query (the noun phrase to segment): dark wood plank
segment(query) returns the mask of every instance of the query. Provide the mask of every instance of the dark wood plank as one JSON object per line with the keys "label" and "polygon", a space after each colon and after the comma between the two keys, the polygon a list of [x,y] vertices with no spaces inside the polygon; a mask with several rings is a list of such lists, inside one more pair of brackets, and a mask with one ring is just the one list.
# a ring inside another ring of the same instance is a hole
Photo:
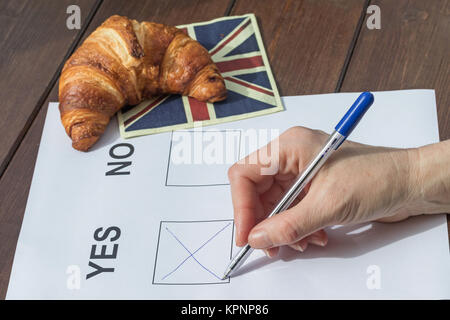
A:
{"label": "dark wood plank", "polygon": [[0,2],[0,75],[0,100],[2,104],[2,115],[0,119],[0,176],[1,176],[15,150],[26,132],[40,105],[39,101],[48,93],[48,86],[69,49],[80,30],[69,30],[66,26],[67,15],[66,10],[69,5],[78,5],[81,10],[81,20],[82,24],[95,4],[97,0],[46,0],[36,1],[16,0]]}
{"label": "dark wood plank", "polygon": [[[0,247],[0,299],[4,299],[6,294],[7,288],[15,250],[25,208],[33,172],[46,112],[48,105],[48,101],[46,101],[30,128],[26,136],[18,149],[0,181],[0,241],[2,244]],[[57,97],[56,87],[55,86],[50,96],[51,101],[56,101]]]}
{"label": "dark wood plank", "polygon": [[381,0],[375,0],[370,3],[379,6],[381,10],[381,30],[369,30],[364,22],[353,56],[342,85],[342,91],[386,90],[422,88],[436,89],[440,137],[442,141],[450,138],[450,75],[450,39],[449,35],[450,21],[448,14],[450,10],[450,1],[434,0],[423,1],[419,0],[399,0],[395,1]]}
{"label": "dark wood plank", "polygon": [[186,0],[182,1],[172,0],[156,0],[150,1],[134,0],[130,1],[116,0],[105,0],[95,16],[88,31],[92,31],[111,15],[116,14],[125,16],[140,21],[150,21],[172,25],[178,25],[201,21],[205,21],[226,15],[229,6],[232,0],[214,0],[210,1],[200,0]]}
{"label": "dark wood plank", "polygon": [[[450,1],[434,0],[423,1],[419,0],[399,0],[395,1],[381,0],[374,0],[370,3],[380,6],[381,12],[381,30],[369,30],[364,23],[341,89],[343,91],[386,90],[424,88],[435,89],[437,106],[440,138],[442,140],[450,139],[450,54],[450,39],[449,35],[450,23],[448,16],[450,9]],[[447,215],[448,229],[450,234],[450,215]]]}
{"label": "dark wood plank", "polygon": [[334,1],[314,0],[284,1],[257,0],[237,0],[231,13],[236,15],[250,12],[254,12],[257,17],[262,36],[277,84],[281,95],[312,94],[334,92],[360,17],[364,7],[365,1],[361,0]]}
{"label": "dark wood plank", "polygon": [[[28,195],[46,113],[49,101],[58,101],[57,86],[54,86],[23,140],[0,181],[0,244],[0,299],[5,297],[18,236]],[[140,20],[156,21],[173,25],[206,20],[222,16],[227,12],[230,2],[220,0],[206,1],[197,0],[193,1],[152,1],[136,0],[132,1],[112,0],[104,0],[89,28],[88,32],[92,31],[105,19],[113,14],[125,15]]]}

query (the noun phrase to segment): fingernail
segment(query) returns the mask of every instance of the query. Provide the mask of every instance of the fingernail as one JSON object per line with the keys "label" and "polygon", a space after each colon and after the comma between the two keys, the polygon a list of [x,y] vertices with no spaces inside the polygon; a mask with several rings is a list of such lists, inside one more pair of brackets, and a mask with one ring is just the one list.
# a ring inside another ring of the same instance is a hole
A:
{"label": "fingernail", "polygon": [[303,252],[307,249],[308,245],[308,243],[306,242],[302,243],[300,243],[299,246],[300,251]]}
{"label": "fingernail", "polygon": [[277,249],[279,248],[274,247],[273,248],[263,249],[263,250],[267,257],[272,259],[273,258],[276,256],[277,256],[279,250]]}
{"label": "fingernail", "polygon": [[268,258],[272,258],[274,256],[272,255],[271,255],[270,251],[265,249],[263,249],[263,250],[265,254]]}
{"label": "fingernail", "polygon": [[312,236],[308,241],[312,244],[319,246],[323,246],[322,247],[326,245],[326,241],[325,241],[321,238],[320,237],[316,237]]}
{"label": "fingernail", "polygon": [[301,242],[303,243],[299,243],[295,245],[296,250],[301,251],[299,252],[304,252],[306,249],[308,245],[308,243],[306,242]]}
{"label": "fingernail", "polygon": [[250,234],[250,236],[249,242],[252,242],[252,246],[255,248],[261,248],[259,249],[267,248],[272,246],[272,242],[270,240],[266,231],[262,229],[254,231]]}

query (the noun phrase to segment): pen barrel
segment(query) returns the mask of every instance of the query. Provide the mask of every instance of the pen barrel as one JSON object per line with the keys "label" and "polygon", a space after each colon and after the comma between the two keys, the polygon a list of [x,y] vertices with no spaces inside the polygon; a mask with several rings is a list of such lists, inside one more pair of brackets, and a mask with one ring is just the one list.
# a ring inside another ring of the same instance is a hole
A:
{"label": "pen barrel", "polygon": [[242,248],[233,259],[229,266],[229,269],[232,270],[237,270],[247,259],[253,251],[254,250],[250,245],[246,244],[245,247]]}
{"label": "pen barrel", "polygon": [[356,100],[340,121],[336,126],[335,130],[344,136],[348,137],[359,122],[367,111],[370,108],[374,101],[374,97],[372,93],[368,92],[363,92]]}
{"label": "pen barrel", "polygon": [[331,155],[340,145],[346,138],[338,132],[334,131],[327,141],[324,146],[319,153],[308,165],[302,173],[296,180],[286,193],[281,200],[277,205],[272,211],[269,217],[273,216],[283,211],[287,210],[292,203],[299,195],[306,185],[310,182],[317,172]]}

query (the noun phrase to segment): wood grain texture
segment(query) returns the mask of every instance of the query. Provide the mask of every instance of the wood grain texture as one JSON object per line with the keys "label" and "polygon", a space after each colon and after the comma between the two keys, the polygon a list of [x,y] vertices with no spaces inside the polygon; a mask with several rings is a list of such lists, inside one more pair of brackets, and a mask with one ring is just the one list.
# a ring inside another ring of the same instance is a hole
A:
{"label": "wood grain texture", "polygon": [[66,26],[67,15],[66,10],[69,5],[78,5],[81,10],[81,23],[88,14],[97,0],[44,0],[38,1],[16,0],[14,1],[0,1],[0,75],[0,100],[2,104],[2,115],[0,119],[0,176],[1,176],[11,157],[27,130],[39,107],[39,101],[45,93],[59,65],[80,31],[76,30],[69,30]]}
{"label": "wood grain texture", "polygon": [[35,164],[47,108],[49,101],[57,101],[57,91],[55,86],[43,107],[38,114],[0,181],[0,241],[2,244],[0,247],[0,299],[4,299],[7,288],[15,250],[20,229],[22,222]]}
{"label": "wood grain texture", "polygon": [[436,89],[440,137],[442,141],[450,138],[450,33],[450,0],[398,0],[394,1],[384,0],[374,0],[370,3],[380,6],[381,12],[381,30],[369,30],[364,23],[342,86],[342,91],[386,90],[422,88]]}
{"label": "wood grain texture", "polygon": [[[256,14],[263,38],[277,83],[282,95],[307,94],[333,92],[337,85],[358,24],[365,1],[351,0],[300,0],[296,1],[236,0],[230,14],[240,14],[252,12]],[[23,217],[46,113],[48,102],[57,100],[57,87],[55,86],[40,110],[0,181],[0,270],[0,299],[5,296],[18,235]],[[105,19],[113,14],[121,14],[140,20],[155,21],[168,24],[179,24],[206,20],[225,15],[233,1],[220,1],[194,0],[184,1],[104,0],[88,28],[85,37]],[[357,81],[367,81],[367,86],[373,89],[370,79],[354,79],[363,64],[364,54],[372,54],[358,43],[341,88],[346,91],[364,90],[364,85]],[[384,65],[386,57],[378,58],[374,54],[370,60],[375,72],[383,73],[375,67],[380,65],[390,71],[394,63]],[[383,8],[385,1],[371,3],[382,3],[382,27],[397,22],[388,20],[402,12],[384,12]],[[447,132],[448,113],[439,110],[441,132]],[[435,36],[432,28],[421,29],[421,25],[413,25],[423,32],[429,32],[428,37]],[[416,55],[412,47],[402,54],[403,59]],[[9,24],[0,22],[0,27],[6,27],[0,34],[0,42],[3,32],[8,33]],[[434,68],[439,60],[430,60],[428,68]],[[364,42],[366,30],[362,30],[359,40]],[[440,8],[441,1],[431,1],[434,7]],[[409,75],[413,66],[407,65],[404,72]],[[377,82],[380,86],[387,80],[382,77]],[[354,65],[354,59],[361,59],[360,65]],[[379,90],[395,89],[386,86]],[[365,46],[370,45],[370,41],[365,40]],[[409,63],[421,63],[412,59]],[[392,87],[396,85],[395,81],[391,80]],[[427,9],[436,12],[437,8]],[[396,32],[403,32],[401,27]],[[29,89],[35,89],[32,84]]]}
{"label": "wood grain texture", "polygon": [[[387,90],[424,88],[435,89],[437,106],[440,140],[450,139],[450,1],[446,0],[398,0],[394,1],[384,0],[374,0],[370,3],[379,6],[381,11],[381,30],[369,30],[364,22],[352,57],[342,85],[341,91]],[[450,215],[447,215],[448,230],[450,235]]]}
{"label": "wood grain texture", "polygon": [[177,0],[155,0],[151,1],[135,0],[104,0],[93,20],[85,36],[86,37],[105,20],[112,15],[116,14],[126,16],[131,19],[135,19],[139,21],[151,21],[175,26],[177,25],[205,21],[226,15],[229,6],[232,0],[185,0],[181,1]]}
{"label": "wood grain texture", "polygon": [[332,1],[318,0],[275,1],[265,0],[237,0],[231,14],[237,15],[252,12],[256,15],[273,72],[281,95],[313,94],[334,92],[337,83],[356,28],[364,6],[365,1],[361,0]]}
{"label": "wood grain texture", "polygon": [[[48,104],[52,101],[58,101],[57,86],[54,86],[35,119],[0,180],[0,243],[3,243],[0,247],[0,299],[5,297],[15,250],[26,204],[33,173]],[[132,1],[112,0],[104,0],[85,35],[84,38],[108,17],[114,14],[124,15],[142,20],[155,21],[173,25],[206,20],[222,16],[226,13],[230,2],[220,0],[206,1],[199,0],[195,1],[150,1],[136,0]],[[20,93],[14,93],[15,98],[20,97]],[[38,68],[32,72],[39,73],[40,68]],[[36,14],[43,14],[35,9]],[[58,66],[54,66],[54,73]],[[65,134],[62,128],[61,134]],[[34,88],[32,83],[29,86]],[[43,78],[43,84],[46,84]]]}

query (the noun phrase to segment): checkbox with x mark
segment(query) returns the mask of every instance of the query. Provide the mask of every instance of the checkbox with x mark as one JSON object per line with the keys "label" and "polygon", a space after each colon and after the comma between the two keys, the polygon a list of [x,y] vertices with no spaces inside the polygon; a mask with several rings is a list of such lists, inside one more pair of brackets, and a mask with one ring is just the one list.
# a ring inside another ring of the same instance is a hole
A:
{"label": "checkbox with x mark", "polygon": [[229,279],[221,280],[223,273],[232,256],[234,224],[232,220],[210,220],[206,221],[162,221],[160,227],[153,279],[153,284],[182,285],[216,284],[229,283]]}

